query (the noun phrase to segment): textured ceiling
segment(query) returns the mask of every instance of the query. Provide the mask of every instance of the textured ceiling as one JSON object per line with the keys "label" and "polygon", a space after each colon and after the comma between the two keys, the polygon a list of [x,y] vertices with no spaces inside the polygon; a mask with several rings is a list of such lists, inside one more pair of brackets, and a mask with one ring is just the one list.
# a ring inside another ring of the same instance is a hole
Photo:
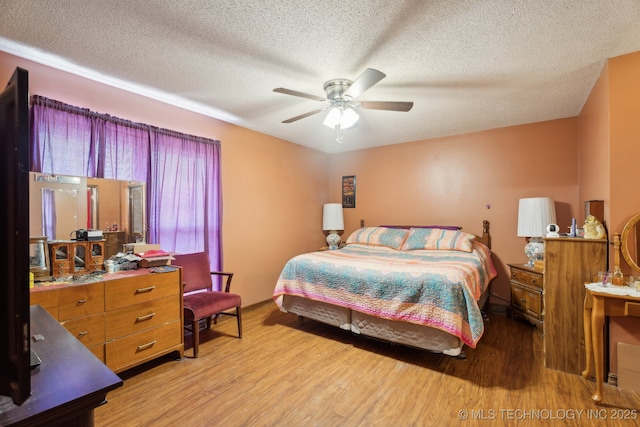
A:
{"label": "textured ceiling", "polygon": [[[578,115],[607,58],[640,50],[640,0],[487,0],[483,1],[281,0],[266,1],[212,0],[62,0],[45,2],[36,0],[3,0],[0,15],[0,50],[100,80],[280,138],[331,153],[573,116]],[[325,112],[285,125],[281,121],[324,106],[319,102],[272,92],[278,86],[324,97],[323,82],[336,78],[356,79],[367,68],[376,68],[388,76],[363,94],[358,100],[393,101],[414,101],[411,112],[361,110],[357,127],[343,131],[344,142],[338,145],[334,131],[321,125]]]}

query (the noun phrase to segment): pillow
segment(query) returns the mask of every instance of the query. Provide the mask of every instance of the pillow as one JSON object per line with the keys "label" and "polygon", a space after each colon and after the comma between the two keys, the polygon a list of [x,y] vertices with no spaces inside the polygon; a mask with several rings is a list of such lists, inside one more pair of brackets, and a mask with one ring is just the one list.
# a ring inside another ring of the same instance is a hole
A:
{"label": "pillow", "polygon": [[472,252],[472,241],[475,237],[475,235],[458,230],[445,229],[421,228],[411,228],[400,250],[454,250],[468,252]]}
{"label": "pillow", "polygon": [[375,246],[385,246],[394,249],[400,249],[409,231],[405,229],[394,229],[383,227],[367,227],[355,231],[350,235],[345,244],[359,244]]}

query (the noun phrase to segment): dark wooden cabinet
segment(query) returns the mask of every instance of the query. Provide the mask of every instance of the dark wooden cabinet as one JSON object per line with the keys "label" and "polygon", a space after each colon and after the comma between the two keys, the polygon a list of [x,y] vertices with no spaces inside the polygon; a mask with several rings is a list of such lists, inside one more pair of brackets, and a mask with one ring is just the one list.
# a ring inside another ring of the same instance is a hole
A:
{"label": "dark wooden cabinet", "polygon": [[106,396],[108,392],[122,386],[123,381],[97,358],[41,307],[37,305],[31,307],[31,335],[37,338],[32,340],[32,348],[43,362],[31,372],[31,395],[26,402],[19,406],[13,404],[10,398],[0,397],[0,426],[94,426],[94,408],[106,403]]}
{"label": "dark wooden cabinet", "polygon": [[123,251],[123,245],[127,243],[126,238],[126,231],[108,231],[103,233],[103,237],[105,240],[105,249],[104,260],[110,259],[110,258],[118,253]]}

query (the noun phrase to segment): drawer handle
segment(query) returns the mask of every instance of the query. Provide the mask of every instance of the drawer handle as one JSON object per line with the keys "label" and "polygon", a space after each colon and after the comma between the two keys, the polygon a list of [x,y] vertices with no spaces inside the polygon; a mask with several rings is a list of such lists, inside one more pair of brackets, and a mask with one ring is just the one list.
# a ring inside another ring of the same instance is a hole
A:
{"label": "drawer handle", "polygon": [[144,316],[141,316],[136,318],[136,322],[139,322],[151,319],[152,318],[156,315],[156,313],[152,313]]}
{"label": "drawer handle", "polygon": [[137,352],[142,351],[152,347],[153,346],[158,342],[155,340],[145,344],[141,345],[137,347]]}
{"label": "drawer handle", "polygon": [[532,284],[535,284],[536,283],[536,279],[532,278],[531,281]]}
{"label": "drawer handle", "polygon": [[142,293],[151,292],[154,288],[155,290],[155,286],[149,286],[151,287],[141,288],[137,289],[135,293],[138,294]]}
{"label": "drawer handle", "polygon": [[88,334],[88,331],[82,331],[84,332],[80,332],[78,335],[78,339],[79,338],[83,337]]}
{"label": "drawer handle", "polygon": [[81,299],[79,300],[78,300],[76,305],[80,305],[86,303],[87,301],[87,299]]}

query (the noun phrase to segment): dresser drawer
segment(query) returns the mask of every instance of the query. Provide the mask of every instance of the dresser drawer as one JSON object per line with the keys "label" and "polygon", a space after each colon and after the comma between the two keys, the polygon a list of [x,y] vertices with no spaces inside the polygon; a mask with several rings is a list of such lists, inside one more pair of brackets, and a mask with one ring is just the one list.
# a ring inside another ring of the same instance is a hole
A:
{"label": "dresser drawer", "polygon": [[60,323],[81,342],[88,347],[104,343],[105,339],[105,320],[104,313],[101,313],[85,317],[77,318],[65,321]]}
{"label": "dresser drawer", "polygon": [[141,303],[134,306],[130,306],[107,312],[106,325],[106,339],[110,340],[158,326],[173,321],[179,321],[181,316],[179,299],[173,296],[160,299]]}
{"label": "dresser drawer", "polygon": [[106,342],[106,358],[108,367],[117,372],[121,371],[136,364],[154,358],[172,348],[179,347],[182,343],[182,329],[179,320],[159,327],[147,330],[115,340]]}
{"label": "dresser drawer", "polygon": [[154,273],[140,277],[123,278],[107,283],[105,295],[105,306],[107,311],[137,304],[144,302],[179,294],[181,290],[178,271],[166,273]]}
{"label": "dresser drawer", "polygon": [[52,276],[57,277],[69,275],[70,275],[70,265],[69,261],[66,260],[62,261],[58,260],[54,260],[51,263]]}
{"label": "dresser drawer", "polygon": [[90,271],[103,270],[104,258],[102,257],[91,257],[88,263],[87,264],[87,269]]}
{"label": "dresser drawer", "polygon": [[511,273],[511,279],[522,283],[531,286],[542,288],[543,286],[542,280],[543,280],[542,276],[537,274],[525,271],[512,268]]}
{"label": "dresser drawer", "polygon": [[97,345],[89,348],[89,349],[101,362],[105,363],[105,343],[101,343]]}
{"label": "dresser drawer", "polygon": [[640,317],[640,303],[633,302],[628,300],[625,304],[624,312],[625,316],[627,316]]}
{"label": "dresser drawer", "polygon": [[57,320],[58,318],[58,302],[59,292],[57,289],[33,291],[30,291],[30,305],[40,305],[48,312]]}
{"label": "dresser drawer", "polygon": [[93,314],[104,312],[104,284],[102,282],[75,286],[59,289],[59,305],[58,320],[63,321],[74,318],[87,316]]}

